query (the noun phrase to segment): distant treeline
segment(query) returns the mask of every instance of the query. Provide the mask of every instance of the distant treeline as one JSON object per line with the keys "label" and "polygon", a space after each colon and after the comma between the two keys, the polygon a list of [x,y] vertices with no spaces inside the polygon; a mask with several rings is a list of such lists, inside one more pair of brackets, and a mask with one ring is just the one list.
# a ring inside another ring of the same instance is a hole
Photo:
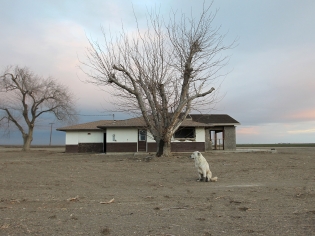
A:
{"label": "distant treeline", "polygon": [[238,144],[235,146],[240,147],[315,147],[315,143],[280,143],[276,144]]}
{"label": "distant treeline", "polygon": [[[48,145],[31,145],[31,148],[62,148],[66,146],[64,145],[50,145],[52,146]],[[1,145],[0,143],[0,147],[7,148],[21,148],[24,146],[20,145]]]}

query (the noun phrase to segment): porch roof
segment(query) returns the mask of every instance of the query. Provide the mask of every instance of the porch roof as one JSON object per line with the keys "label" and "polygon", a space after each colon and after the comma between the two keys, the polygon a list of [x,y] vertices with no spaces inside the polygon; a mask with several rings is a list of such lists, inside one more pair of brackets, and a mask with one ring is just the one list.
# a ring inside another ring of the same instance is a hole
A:
{"label": "porch roof", "polygon": [[225,126],[236,125],[240,125],[240,123],[236,120],[230,116],[226,114],[190,114],[189,116],[196,122],[198,122],[206,124],[211,124],[211,126]]}

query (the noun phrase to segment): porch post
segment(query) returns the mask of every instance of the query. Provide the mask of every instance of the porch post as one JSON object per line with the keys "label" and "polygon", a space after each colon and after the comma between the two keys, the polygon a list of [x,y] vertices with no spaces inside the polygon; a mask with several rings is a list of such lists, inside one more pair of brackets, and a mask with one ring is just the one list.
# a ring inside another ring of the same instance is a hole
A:
{"label": "porch post", "polygon": [[205,129],[205,151],[211,151],[212,149],[211,142],[210,129]]}

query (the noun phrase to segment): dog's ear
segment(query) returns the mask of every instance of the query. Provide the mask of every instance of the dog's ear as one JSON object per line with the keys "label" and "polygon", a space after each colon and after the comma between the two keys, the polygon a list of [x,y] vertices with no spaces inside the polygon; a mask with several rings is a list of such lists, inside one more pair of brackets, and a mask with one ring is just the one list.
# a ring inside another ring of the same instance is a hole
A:
{"label": "dog's ear", "polygon": [[201,155],[202,154],[198,151],[197,153],[199,157]]}

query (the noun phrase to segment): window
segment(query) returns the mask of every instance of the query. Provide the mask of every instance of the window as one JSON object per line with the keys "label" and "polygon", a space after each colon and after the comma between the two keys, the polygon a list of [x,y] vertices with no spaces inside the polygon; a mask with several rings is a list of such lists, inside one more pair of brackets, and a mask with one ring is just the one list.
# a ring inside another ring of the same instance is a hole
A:
{"label": "window", "polygon": [[139,141],[146,141],[146,130],[139,130]]}
{"label": "window", "polygon": [[195,139],[195,128],[193,127],[182,127],[180,128],[175,132],[174,137],[176,139]]}

